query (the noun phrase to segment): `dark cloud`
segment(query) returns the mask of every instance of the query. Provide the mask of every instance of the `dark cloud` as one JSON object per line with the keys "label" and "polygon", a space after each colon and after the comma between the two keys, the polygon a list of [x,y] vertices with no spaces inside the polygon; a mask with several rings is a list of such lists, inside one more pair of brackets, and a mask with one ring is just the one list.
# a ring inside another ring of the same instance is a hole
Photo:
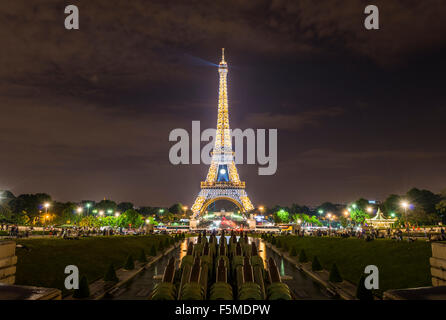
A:
{"label": "dark cloud", "polygon": [[15,193],[47,191],[62,200],[111,197],[143,204],[166,205],[177,200],[191,204],[207,171],[206,166],[172,166],[168,161],[168,133],[175,128],[190,128],[192,120],[202,120],[202,128],[213,127],[216,121],[217,72],[211,64],[218,62],[221,47],[226,47],[229,64],[229,92],[231,127],[279,128],[279,163],[277,175],[270,177],[258,177],[256,166],[240,166],[241,178],[247,181],[248,191],[255,203],[342,201],[361,195],[381,197],[390,192],[402,192],[414,185],[434,189],[444,188],[444,156],[440,149],[445,137],[442,120],[446,116],[444,86],[445,7],[441,1],[374,1],[380,10],[381,30],[369,32],[363,28],[365,1],[265,1],[130,1],[78,1],[80,12],[80,31],[66,31],[63,26],[65,3],[55,0],[18,1],[0,3],[0,108],[1,188],[11,188]]}

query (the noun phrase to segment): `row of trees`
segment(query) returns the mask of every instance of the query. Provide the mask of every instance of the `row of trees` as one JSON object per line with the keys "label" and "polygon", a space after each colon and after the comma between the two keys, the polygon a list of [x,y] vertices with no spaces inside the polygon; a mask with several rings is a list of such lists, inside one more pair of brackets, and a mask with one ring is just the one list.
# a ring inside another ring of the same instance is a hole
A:
{"label": "row of trees", "polygon": [[[176,221],[183,217],[190,212],[181,204],[177,203],[167,208],[143,206],[145,207],[135,207],[133,203],[129,202],[125,202],[117,203],[111,200],[104,199],[98,202],[91,200],[83,200],[77,203],[73,202],[65,202],[53,201],[50,195],[44,193],[15,195],[9,191],[0,192],[0,223],[5,223],[27,225],[39,224],[42,225],[55,225],[74,224],[82,226],[92,226],[96,227],[104,225],[124,227],[129,225],[137,227],[143,225],[148,218],[153,222],[158,221],[167,223]],[[48,204],[47,208],[44,204]]]}
{"label": "row of trees", "polygon": [[[88,225],[92,226],[99,223],[115,226],[138,226],[142,224],[148,219],[165,223],[174,222],[189,216],[191,212],[179,202],[167,208],[145,206],[136,208],[132,202],[117,203],[111,200],[103,200],[98,202],[91,200],[84,200],[78,203],[53,201],[50,195],[45,193],[14,195],[8,191],[3,191],[0,195],[0,222],[23,224],[67,224]],[[377,205],[372,204],[368,199],[362,198],[347,204],[336,204],[329,202],[325,202],[316,207],[294,204],[288,207],[279,205],[263,208],[262,212],[276,222],[283,222],[300,221],[304,223],[319,224],[321,220],[326,220],[329,213],[332,218],[342,224],[347,224],[349,219],[357,223],[362,223],[380,208],[386,216],[392,216],[413,224],[427,225],[441,222],[446,223],[446,190],[437,194],[430,191],[413,188],[403,195],[391,194],[381,203]],[[404,201],[409,205],[405,208],[400,205]],[[349,211],[348,217],[344,214],[347,207]],[[51,203],[47,209],[44,203]],[[99,217],[95,220],[91,217]],[[102,212],[101,217],[97,215]]]}
{"label": "row of trees", "polygon": [[[348,224],[349,219],[359,224],[363,223],[365,219],[370,218],[375,214],[378,208],[388,217],[395,217],[402,221],[412,224],[427,225],[437,224],[438,222],[446,223],[446,189],[441,192],[436,194],[428,190],[413,188],[403,195],[391,194],[384,201],[378,204],[374,204],[367,199],[361,198],[346,204],[336,204],[329,202],[325,202],[318,206],[311,208],[304,205],[292,204],[290,207],[277,205],[263,209],[264,213],[275,221],[285,223],[298,220],[315,224],[315,220],[326,220],[329,213],[333,219],[344,225]],[[403,202],[407,203],[407,207],[402,206]],[[345,214],[347,209],[348,215]]]}

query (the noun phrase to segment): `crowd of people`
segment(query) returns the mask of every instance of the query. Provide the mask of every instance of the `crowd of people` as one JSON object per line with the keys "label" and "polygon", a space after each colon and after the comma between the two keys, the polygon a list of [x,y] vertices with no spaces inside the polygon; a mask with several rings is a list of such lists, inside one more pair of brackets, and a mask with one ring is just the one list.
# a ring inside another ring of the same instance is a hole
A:
{"label": "crowd of people", "polygon": [[352,228],[336,229],[296,229],[295,234],[302,237],[307,236],[323,237],[324,236],[348,238],[353,237],[360,239],[364,239],[367,241],[371,241],[378,238],[386,238],[401,241],[405,239],[409,241],[414,241],[418,238],[422,238],[428,241],[445,241],[446,239],[445,229],[442,226],[438,231],[433,228],[425,228],[416,231],[406,228],[404,232],[401,228],[393,229],[389,228],[385,229],[365,228],[357,229]]}
{"label": "crowd of people", "polygon": [[33,226],[20,226],[16,225],[0,224],[0,231],[6,231],[6,237],[17,238],[27,238],[34,235],[40,235],[69,239],[73,239],[81,237],[96,236],[130,235],[128,234],[139,235],[143,235],[149,233],[146,229],[142,228],[135,229],[113,228],[76,227],[56,227],[52,226],[39,228],[38,232]]}

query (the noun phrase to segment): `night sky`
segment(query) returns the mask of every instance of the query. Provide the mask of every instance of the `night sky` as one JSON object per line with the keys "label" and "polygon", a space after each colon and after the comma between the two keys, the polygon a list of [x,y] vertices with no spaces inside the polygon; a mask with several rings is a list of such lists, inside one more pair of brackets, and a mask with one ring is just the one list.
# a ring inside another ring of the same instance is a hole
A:
{"label": "night sky", "polygon": [[[412,187],[425,188],[438,192],[446,187],[446,129],[446,4],[443,0],[327,1],[231,1],[161,1],[131,0],[32,1],[19,0],[0,3],[0,189],[12,190],[13,194],[47,192],[59,201],[100,200],[131,201],[138,205],[166,206],[178,201],[191,206],[209,169],[204,165],[171,165],[167,156],[172,143],[168,141],[169,132],[176,127],[191,130],[191,121],[200,119],[202,128],[216,127],[218,74],[212,63],[219,63],[221,47],[225,47],[228,64],[230,124],[232,128],[278,128],[278,170],[274,176],[257,176],[257,165],[238,165],[240,178],[246,182],[248,194],[255,205],[289,204],[294,203],[313,205],[326,201],[344,203],[359,198],[382,199],[391,193],[403,194]],[[80,30],[67,31],[64,27],[64,6],[77,4],[80,11]],[[369,31],[364,28],[364,7],[374,3],[380,10],[380,30]]]}

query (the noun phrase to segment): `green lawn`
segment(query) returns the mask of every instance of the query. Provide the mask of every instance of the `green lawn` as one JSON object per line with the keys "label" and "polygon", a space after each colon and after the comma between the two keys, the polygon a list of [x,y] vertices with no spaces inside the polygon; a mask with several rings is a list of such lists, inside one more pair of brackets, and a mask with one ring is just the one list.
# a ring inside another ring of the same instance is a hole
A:
{"label": "green lawn", "polygon": [[357,284],[361,275],[364,271],[365,266],[370,265],[377,265],[379,272],[379,280],[380,291],[392,289],[428,286],[432,286],[430,271],[429,259],[432,255],[431,244],[425,241],[416,241],[412,243],[406,242],[398,242],[393,240],[379,239],[369,242],[354,238],[341,239],[343,238],[313,237],[280,236],[281,242],[288,244],[288,249],[295,245],[298,250],[304,249],[311,262],[314,255],[317,255],[324,269],[330,270],[333,263],[336,263],[343,278]]}
{"label": "green lawn", "polygon": [[153,243],[158,247],[159,240],[163,240],[168,236],[156,236],[129,236],[95,237],[82,238],[78,240],[67,240],[54,238],[46,239],[19,239],[16,243],[25,245],[29,250],[21,248],[16,248],[16,254],[18,257],[16,277],[16,284],[23,285],[31,285],[56,288],[62,289],[65,294],[64,281],[65,277],[64,270],[67,265],[76,265],[79,269],[80,275],[86,275],[90,283],[102,277],[110,263],[114,264],[115,268],[122,267],[128,254],[132,254],[135,260],[139,257],[140,250],[144,249],[147,255]]}

